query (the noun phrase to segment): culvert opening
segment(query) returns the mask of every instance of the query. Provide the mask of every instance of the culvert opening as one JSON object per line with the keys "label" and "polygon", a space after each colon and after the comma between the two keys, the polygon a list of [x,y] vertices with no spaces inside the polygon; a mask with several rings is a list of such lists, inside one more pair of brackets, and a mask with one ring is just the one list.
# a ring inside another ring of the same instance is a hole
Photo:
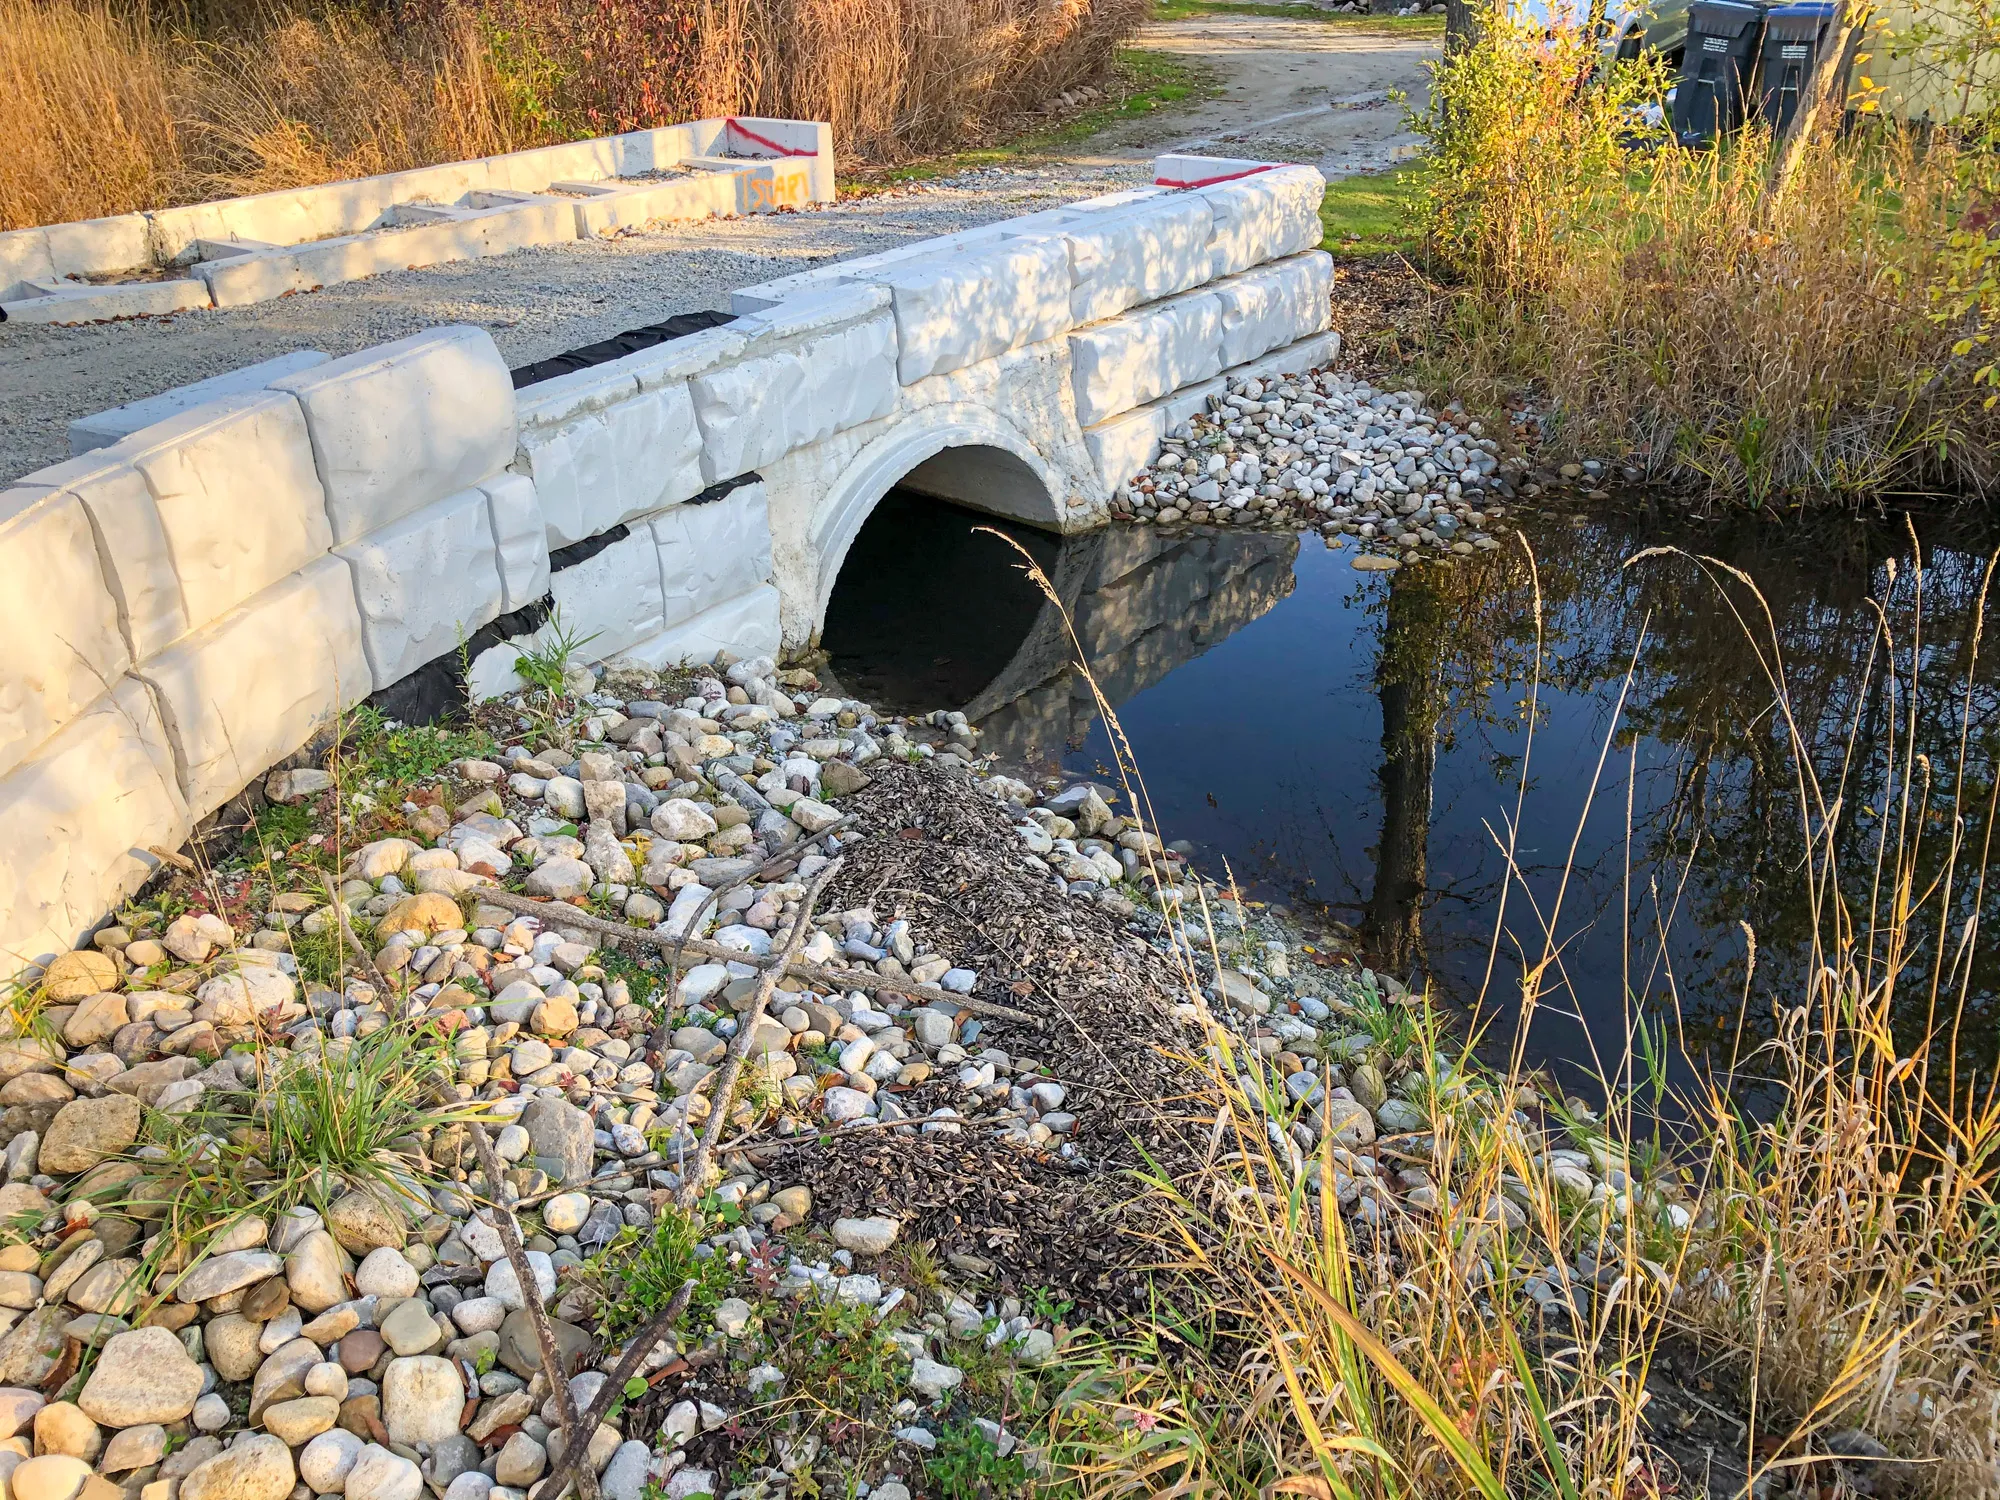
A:
{"label": "culvert opening", "polygon": [[997,530],[1016,540],[1046,569],[1052,567],[1062,544],[1060,536],[899,486],[882,498],[850,546],[828,603],[822,635],[830,673],[843,690],[882,709],[906,714],[968,705],[1006,668],[1028,636],[1045,601],[1021,569],[1020,554],[978,528]]}

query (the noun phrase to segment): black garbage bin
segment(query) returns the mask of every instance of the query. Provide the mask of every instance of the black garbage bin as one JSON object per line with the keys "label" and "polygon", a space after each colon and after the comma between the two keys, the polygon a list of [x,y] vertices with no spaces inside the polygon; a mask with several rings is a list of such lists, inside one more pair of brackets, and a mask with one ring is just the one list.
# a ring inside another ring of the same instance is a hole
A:
{"label": "black garbage bin", "polygon": [[1808,0],[1774,6],[1767,14],[1760,69],[1760,106],[1764,119],[1774,133],[1782,131],[1795,114],[1822,49],[1828,44],[1835,6],[1827,0]]}
{"label": "black garbage bin", "polygon": [[1739,129],[1745,117],[1747,93],[1763,31],[1765,7],[1742,0],[1695,0],[1690,7],[1684,58],[1673,107],[1673,131],[1684,147],[1710,147],[1719,137]]}

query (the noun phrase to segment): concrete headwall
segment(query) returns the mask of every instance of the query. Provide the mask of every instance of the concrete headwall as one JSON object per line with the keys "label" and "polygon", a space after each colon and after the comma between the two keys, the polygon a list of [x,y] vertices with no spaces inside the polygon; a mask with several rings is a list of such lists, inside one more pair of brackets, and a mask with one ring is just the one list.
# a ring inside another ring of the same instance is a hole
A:
{"label": "concrete headwall", "polygon": [[845,552],[883,494],[900,482],[1066,533],[1102,524],[1111,495],[1232,370],[1303,369],[1330,359],[1328,258],[1315,250],[1321,178],[1308,167],[1262,167],[1209,187],[1125,193],[806,273],[739,293],[737,321],[518,391],[484,330],[452,327],[290,372],[174,415],[0,491],[0,758],[0,975],[74,944],[214,811],[344,708],[465,650],[475,697],[517,689],[515,657],[558,624],[500,639],[497,623],[558,616],[594,660],[625,654],[654,664],[771,652],[814,638]]}

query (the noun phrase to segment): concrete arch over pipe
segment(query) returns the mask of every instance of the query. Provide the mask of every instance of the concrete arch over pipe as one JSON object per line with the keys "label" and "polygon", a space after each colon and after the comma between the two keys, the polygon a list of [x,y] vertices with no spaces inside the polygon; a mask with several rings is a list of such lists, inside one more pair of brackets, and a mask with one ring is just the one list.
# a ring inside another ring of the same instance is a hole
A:
{"label": "concrete arch over pipe", "polygon": [[813,566],[809,635],[816,637],[824,622],[827,603],[852,543],[881,499],[898,483],[976,509],[1053,531],[1062,530],[1064,481],[1060,471],[1025,435],[993,410],[969,402],[929,408],[898,422],[855,454],[814,508],[808,544]]}

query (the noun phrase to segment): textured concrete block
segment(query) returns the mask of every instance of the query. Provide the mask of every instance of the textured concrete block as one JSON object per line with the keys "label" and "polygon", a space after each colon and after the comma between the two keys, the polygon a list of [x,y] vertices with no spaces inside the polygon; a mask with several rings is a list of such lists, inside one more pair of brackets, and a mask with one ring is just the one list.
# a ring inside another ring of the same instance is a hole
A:
{"label": "textured concrete block", "polygon": [[495,543],[501,587],[500,609],[505,614],[519,609],[549,592],[550,562],[545,523],[533,482],[522,475],[506,474],[478,486],[487,499],[489,519]]}
{"label": "textured concrete block", "polygon": [[739,657],[776,654],[781,644],[779,592],[775,586],[764,585],[726,601],[621,652],[654,667],[711,662],[719,651],[727,650]]}
{"label": "textured concrete block", "polygon": [[1214,217],[1211,251],[1210,275],[1217,278],[1239,272],[1261,263],[1314,249],[1323,235],[1318,213],[1325,189],[1324,177],[1312,167],[1287,166],[1199,190],[1199,195],[1208,201]]}
{"label": "textured concrete block", "polygon": [[580,563],[554,573],[549,588],[564,628],[578,635],[595,637],[586,648],[588,660],[602,660],[658,633],[664,627],[664,604],[657,546],[650,528],[644,526]]}
{"label": "textured concrete block", "polygon": [[0,775],[19,765],[117,681],[131,661],[112,594],[106,584],[88,511],[74,495],[33,482],[0,493],[0,658]]}
{"label": "textured concrete block", "polygon": [[351,541],[503,470],[514,456],[515,406],[510,371],[484,329],[450,326],[369,350],[273,382],[273,388],[294,393],[304,408],[335,542]]}
{"label": "textured concrete block", "polygon": [[53,280],[57,275],[50,254],[46,230],[40,226],[0,233],[0,302],[25,293],[24,282]]}
{"label": "textured concrete block", "polygon": [[1127,483],[1157,456],[1161,441],[1167,432],[1166,415],[1160,404],[1154,403],[1109,419],[1083,431],[1084,441],[1101,483],[1108,492]]}
{"label": "textured concrete block", "polygon": [[77,496],[90,519],[102,573],[117,607],[118,623],[133,661],[145,659],[184,635],[188,629],[181,584],[155,499],[143,476],[119,453],[106,449],[64,462],[29,477]]}
{"label": "textured concrete block", "polygon": [[1070,339],[1077,420],[1087,428],[1195,381],[1209,378],[1221,371],[1220,304],[1214,292],[1202,291],[1163,301],[1072,333]]}
{"label": "textured concrete block", "polygon": [[161,864],[152,847],[175,851],[190,835],[190,819],[176,782],[173,758],[153,700],[143,683],[125,676],[28,760],[0,779],[0,845],[8,854],[0,863],[0,986],[19,968],[73,948],[110,908],[132,893]]}
{"label": "textured concrete block", "polygon": [[1194,194],[1152,199],[1122,210],[1083,218],[1062,230],[1069,247],[1072,273],[1071,314],[1076,324],[1090,323],[1198,286],[1210,278],[1212,215],[1208,202]]}
{"label": "textured concrete block", "polygon": [[502,254],[518,249],[574,240],[577,220],[569,200],[549,198],[503,205],[375,233],[321,240],[291,248],[258,251],[198,264],[195,269],[217,307],[236,307],[393,271]]}
{"label": "textured concrete block", "polygon": [[1053,337],[1071,324],[1069,249],[1064,239],[1049,237],[1003,241],[992,248],[961,254],[943,254],[888,268],[867,277],[891,287],[897,327],[899,380],[906,385],[927,376],[952,371],[1010,350]]}
{"label": "textured concrete block", "polygon": [[189,629],[199,629],[328,550],[332,539],[305,421],[296,400],[288,394],[265,392],[210,404],[142,430],[105,453],[128,461],[147,482],[180,586]]}
{"label": "textured concrete block", "polygon": [[386,688],[432,660],[450,653],[477,629],[500,615],[503,591],[488,495],[477,487],[435,503],[416,513],[335,550],[352,567],[363,641],[374,690]]}
{"label": "textured concrete block", "polygon": [[1324,252],[1313,251],[1266,265],[1216,283],[1211,289],[1221,303],[1222,356],[1225,367],[1239,364],[1323,330],[1330,324],[1332,275],[1332,258]]}
{"label": "textured concrete block", "polygon": [[263,389],[274,379],[327,363],[330,357],[319,350],[302,349],[72,421],[67,428],[71,455],[78,455],[114,444],[139,430],[177,416],[197,406],[223,398],[247,395]]}
{"label": "textured concrete block", "polygon": [[555,549],[597,535],[621,522],[688,498],[710,482],[704,475],[701,432],[687,384],[681,381],[635,395],[636,378],[626,374],[609,378],[607,384],[618,393],[616,400],[593,400],[594,406],[552,427],[524,424],[515,469],[533,477],[546,525],[548,548]]}
{"label": "textured concrete block", "polygon": [[881,315],[806,341],[799,348],[808,401],[796,415],[792,446],[802,446],[893,412],[900,394],[895,325],[891,317]]}
{"label": "textured concrete block", "polygon": [[752,471],[790,451],[798,417],[809,400],[804,361],[796,350],[781,350],[735,363],[697,377],[689,383],[695,414],[701,430],[701,470],[711,483]]}
{"label": "textured concrete block", "polygon": [[45,226],[51,264],[57,276],[101,274],[143,267],[151,263],[151,245],[148,218],[139,212]]}
{"label": "textured concrete block", "polygon": [[679,506],[652,519],[651,528],[658,550],[664,597],[664,618],[674,626],[771,580],[772,557],[769,509],[765,487],[760,483],[737,487],[717,502]]}
{"label": "textured concrete block", "polygon": [[205,816],[306,741],[323,723],[373,690],[350,569],[342,558],[328,555],[142,665],[137,671],[157,692],[183,796],[194,819]]}

